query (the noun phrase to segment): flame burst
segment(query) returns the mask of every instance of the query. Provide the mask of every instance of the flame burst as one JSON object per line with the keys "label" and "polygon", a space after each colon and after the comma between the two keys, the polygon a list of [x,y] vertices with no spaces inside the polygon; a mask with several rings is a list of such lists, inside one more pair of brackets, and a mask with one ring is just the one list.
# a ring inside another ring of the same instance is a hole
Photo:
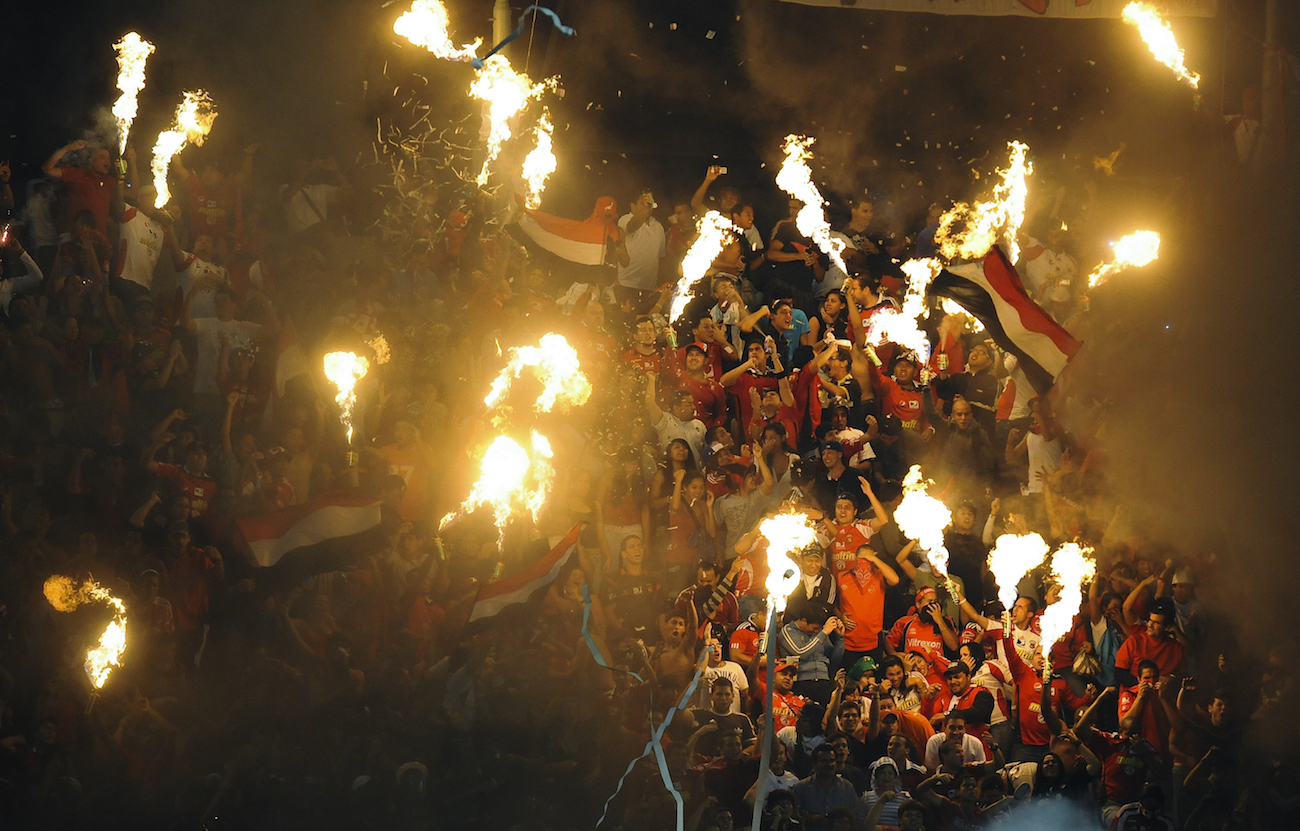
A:
{"label": "flame burst", "polygon": [[974,207],[960,202],[942,215],[935,241],[944,258],[970,260],[984,257],[996,243],[1000,234],[1005,242],[1009,259],[1013,264],[1019,260],[1020,250],[1017,239],[1020,227],[1023,222],[1027,199],[1027,177],[1033,174],[1033,167],[1026,157],[1029,147],[1020,141],[1008,142],[1009,154],[1009,167],[996,171],[1003,181],[995,186],[990,201],[976,201]]}
{"label": "flame burst", "polygon": [[381,365],[388,363],[391,359],[391,349],[383,333],[379,332],[370,340],[365,343],[374,351],[376,362]]}
{"label": "flame burst", "polygon": [[125,152],[129,131],[137,113],[137,95],[145,87],[145,67],[148,57],[155,51],[155,47],[135,32],[129,32],[114,47],[116,51],[119,70],[117,81],[117,87],[121,93],[113,107],[113,114],[117,124],[119,140],[119,152]]}
{"label": "flame burst", "polygon": [[883,307],[873,313],[867,322],[866,337],[869,344],[878,346],[887,343],[896,343],[917,354],[919,363],[923,364],[928,360],[931,348],[928,338],[918,324],[918,320],[926,315],[925,298],[930,282],[938,275],[941,267],[937,259],[927,259],[905,261],[901,267],[908,279],[907,288],[901,308]]}
{"label": "flame burst", "polygon": [[1113,275],[1129,267],[1144,267],[1157,259],[1161,240],[1159,234],[1153,231],[1140,230],[1125,236],[1112,246],[1115,256],[1114,261],[1099,265],[1089,276],[1088,287],[1092,288],[1102,284]]}
{"label": "flame burst", "polygon": [[823,208],[825,201],[813,181],[808,162],[812,155],[809,149],[816,139],[791,134],[786,137],[783,151],[786,155],[775,181],[778,187],[804,204],[796,218],[796,225],[800,234],[813,240],[819,249],[828,255],[837,267],[848,272],[841,255],[847,244],[844,240],[831,236],[831,228],[825,217]]}
{"label": "flame burst", "polygon": [[509,121],[525,109],[529,101],[539,97],[544,90],[555,87],[556,79],[535,83],[525,74],[515,71],[503,55],[497,54],[485,59],[483,68],[479,70],[469,90],[470,96],[484,102],[486,106],[484,115],[487,132],[487,154],[476,180],[480,187],[486,184],[489,176],[489,166],[498,156],[503,145],[512,135]]}
{"label": "flame burst", "polygon": [[1052,573],[1061,588],[1058,602],[1044,608],[1040,622],[1041,628],[1040,649],[1045,661],[1053,645],[1071,630],[1074,617],[1078,613],[1082,599],[1082,584],[1096,576],[1096,563],[1092,556],[1092,549],[1071,542],[1060,546],[1052,555]]}
{"label": "flame burst", "polygon": [[974,317],[954,299],[947,297],[939,297],[939,303],[940,309],[946,314],[964,316],[966,324],[972,332],[979,332],[984,331],[984,327],[982,323]]}
{"label": "flame burst", "polygon": [[156,193],[155,208],[161,209],[170,199],[167,179],[172,159],[188,144],[201,145],[211,129],[217,113],[210,97],[205,91],[183,92],[183,100],[176,110],[173,126],[159,134],[154,147],[151,165]]}
{"label": "flame burst", "polygon": [[988,554],[988,567],[999,585],[999,599],[1005,609],[1010,610],[1018,597],[1017,586],[1023,577],[1044,561],[1050,549],[1042,537],[1037,532],[1026,535],[1003,534],[999,536],[992,551]]}
{"label": "flame burst", "polygon": [[718,211],[710,210],[702,218],[697,237],[684,257],[681,266],[682,275],[677,283],[669,317],[670,322],[675,322],[682,314],[691,297],[691,288],[704,277],[709,267],[730,241],[742,231]]}
{"label": "flame burst", "polygon": [[769,542],[766,553],[769,571],[765,584],[774,612],[784,611],[789,594],[800,584],[801,565],[789,555],[816,541],[816,531],[809,523],[808,515],[801,513],[781,513],[762,520],[759,526],[760,534]]}
{"label": "flame burst", "polygon": [[440,529],[485,504],[491,507],[498,530],[502,533],[515,512],[517,503],[527,509],[536,521],[551,491],[555,471],[551,462],[553,455],[549,441],[545,436],[534,430],[531,437],[532,453],[509,436],[498,436],[484,452],[480,466],[480,475],[458,511],[445,515],[440,523]]}
{"label": "flame burst", "polygon": [[79,584],[72,578],[60,575],[52,575],[44,584],[43,591],[50,604],[60,612],[71,612],[84,603],[99,601],[107,602],[114,609],[114,615],[99,638],[98,644],[87,651],[84,667],[92,686],[101,690],[114,668],[121,666],[121,657],[126,647],[127,610],[122,601],[92,580]]}
{"label": "flame burst", "polygon": [[551,412],[557,403],[567,408],[584,405],[592,393],[592,385],[583,372],[576,352],[562,335],[547,332],[540,340],[538,346],[511,347],[509,361],[493,382],[491,389],[483,401],[489,408],[497,406],[506,396],[514,378],[519,377],[526,368],[532,368],[543,389],[534,404],[534,409],[539,412]]}
{"label": "flame burst", "polygon": [[414,0],[410,10],[398,17],[393,25],[393,31],[415,45],[422,47],[439,58],[456,61],[468,61],[476,57],[478,49],[482,44],[482,38],[476,38],[472,44],[457,46],[451,41],[449,33],[449,16],[446,6],[439,0]]}
{"label": "flame burst", "polygon": [[548,109],[543,107],[543,112],[534,130],[535,146],[523,160],[522,175],[526,185],[526,206],[530,209],[536,209],[540,207],[542,197],[548,177],[556,170],[557,162],[553,152],[553,126]]}
{"label": "flame burst", "polygon": [[1136,27],[1142,39],[1158,62],[1172,70],[1176,77],[1189,83],[1194,89],[1199,87],[1200,75],[1187,69],[1184,63],[1184,50],[1179,47],[1172,28],[1152,4],[1134,1],[1127,4],[1122,12],[1122,19],[1127,23]]}
{"label": "flame burst", "polygon": [[913,464],[903,482],[904,498],[896,510],[894,516],[899,528],[909,539],[914,539],[925,552],[932,569],[937,577],[946,577],[949,555],[944,542],[944,530],[951,522],[951,512],[943,502],[926,493],[930,481],[923,478],[919,465]]}
{"label": "flame burst", "polygon": [[341,409],[341,419],[346,428],[348,444],[352,441],[354,429],[352,415],[356,400],[355,386],[369,371],[369,360],[350,352],[332,352],[324,355],[324,374],[337,387],[336,401]]}

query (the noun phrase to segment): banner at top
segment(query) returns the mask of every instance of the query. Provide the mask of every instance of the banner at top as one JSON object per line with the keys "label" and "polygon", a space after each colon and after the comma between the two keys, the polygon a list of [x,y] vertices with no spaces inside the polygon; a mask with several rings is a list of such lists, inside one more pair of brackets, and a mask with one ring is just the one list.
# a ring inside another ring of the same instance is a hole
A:
{"label": "banner at top", "polygon": [[[1119,18],[1129,0],[780,0],[784,2],[806,5],[904,12],[920,12],[949,15],[986,16],[1015,16],[1037,18],[1087,19],[1092,18]],[[1155,4],[1166,17],[1214,17],[1217,13],[1217,0],[1158,0]]]}

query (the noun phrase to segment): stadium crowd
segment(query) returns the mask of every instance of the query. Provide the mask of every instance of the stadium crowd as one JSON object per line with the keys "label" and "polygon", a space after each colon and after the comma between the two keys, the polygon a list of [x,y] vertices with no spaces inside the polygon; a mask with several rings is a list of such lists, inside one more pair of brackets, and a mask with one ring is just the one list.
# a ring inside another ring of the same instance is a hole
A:
{"label": "stadium crowd", "polygon": [[[675,827],[679,792],[688,831],[749,827],[756,801],[763,831],[1059,827],[1209,831],[1287,827],[1300,810],[1300,765],[1293,745],[1268,742],[1293,706],[1293,668],[1281,644],[1251,662],[1213,592],[1221,560],[1212,549],[1177,551],[1148,536],[1109,488],[1104,429],[1110,412],[1072,392],[1070,372],[1045,396],[967,316],[931,309],[932,356],[865,342],[873,316],[897,305],[907,285],[899,260],[933,254],[941,205],[913,227],[875,219],[878,194],[829,208],[848,255],[843,273],[787,217],[760,229],[753,195],[726,186],[719,167],[668,213],[651,189],[625,195],[603,266],[576,266],[536,250],[481,202],[432,202],[427,244],[398,256],[346,222],[355,193],[332,159],[302,159],[283,177],[260,164],[257,144],[235,159],[200,150],[173,163],[172,201],[161,211],[134,155],[78,141],[54,151],[17,200],[0,165],[7,210],[0,305],[0,817],[12,828],[595,828],[659,831]],[[510,352],[550,331],[566,335],[595,389],[587,405],[534,418],[556,448],[556,486],[538,520],[519,514],[500,537],[485,510],[437,534],[477,477],[477,454],[498,429],[482,398]],[[1021,268],[1030,295],[1072,332],[1090,326],[1083,276],[1087,229],[1057,192],[1026,220]],[[1005,609],[986,561],[1002,533],[1090,545],[1099,566],[1065,638],[1041,654],[1040,618],[1060,595],[1045,566],[1028,574]],[[372,495],[383,507],[378,527],[258,565],[238,524],[341,491]],[[816,521],[819,542],[798,552],[800,580],[778,624],[771,702],[775,736],[766,736],[766,544],[759,521],[794,506]],[[59,613],[41,591],[51,574],[92,578],[126,603],[130,625],[124,662],[96,692],[82,667],[110,612],[102,603]],[[954,593],[893,521],[907,470],[918,463],[953,513],[945,538]],[[745,231],[725,249],[677,322],[665,314],[698,215],[714,208]],[[577,527],[576,551],[538,599],[469,623],[477,593],[542,557]],[[370,356],[348,445],[320,356],[337,348]],[[666,718],[661,757],[642,751]],[[392,356],[382,365],[369,345],[382,332]]]}

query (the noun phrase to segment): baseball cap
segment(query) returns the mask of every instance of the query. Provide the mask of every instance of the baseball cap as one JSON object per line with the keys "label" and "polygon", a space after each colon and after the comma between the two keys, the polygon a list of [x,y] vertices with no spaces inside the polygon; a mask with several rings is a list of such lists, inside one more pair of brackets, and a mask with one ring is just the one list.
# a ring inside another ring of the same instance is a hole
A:
{"label": "baseball cap", "polygon": [[693,349],[697,350],[707,355],[708,353],[708,346],[702,343],[697,341],[696,342],[692,342],[686,345],[685,350],[688,352]]}
{"label": "baseball cap", "polygon": [[790,669],[798,671],[798,661],[797,657],[787,656],[786,657],[778,658],[775,667],[775,672],[781,672]]}
{"label": "baseball cap", "polygon": [[969,669],[964,663],[957,661],[949,665],[944,671],[944,677],[949,677],[961,674],[969,674]]}
{"label": "baseball cap", "polygon": [[1196,582],[1193,576],[1189,570],[1184,568],[1176,571],[1172,579],[1172,585],[1188,585],[1195,586]]}
{"label": "baseball cap", "polygon": [[847,675],[850,680],[856,680],[867,674],[876,672],[877,666],[876,662],[869,656],[864,656],[854,663],[847,672]]}
{"label": "baseball cap", "polygon": [[873,775],[878,768],[884,766],[893,767],[896,772],[898,771],[897,763],[890,757],[885,756],[878,759],[869,766],[869,772]]}
{"label": "baseball cap", "polygon": [[820,448],[823,452],[827,450],[833,450],[844,454],[844,449],[842,443],[834,439],[825,441]]}
{"label": "baseball cap", "polygon": [[902,351],[895,359],[895,364],[905,362],[913,364],[914,366],[918,363],[916,355],[912,352],[908,351]]}
{"label": "baseball cap", "polygon": [[891,436],[901,435],[902,427],[900,419],[895,415],[891,413],[881,417],[879,421],[879,431],[882,435]]}

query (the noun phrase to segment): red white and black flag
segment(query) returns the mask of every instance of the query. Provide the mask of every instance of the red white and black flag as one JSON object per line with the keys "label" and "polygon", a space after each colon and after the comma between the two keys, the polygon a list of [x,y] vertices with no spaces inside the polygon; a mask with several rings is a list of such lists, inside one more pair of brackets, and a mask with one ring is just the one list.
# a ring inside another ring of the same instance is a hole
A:
{"label": "red white and black flag", "polygon": [[514,605],[528,603],[548,588],[571,558],[577,556],[578,540],[582,524],[574,526],[549,552],[525,568],[498,581],[486,584],[479,590],[468,619],[468,625],[483,624]]}
{"label": "red white and black flag", "polygon": [[953,299],[981,323],[999,347],[1016,356],[1022,369],[1036,391],[1041,395],[1047,393],[1081,345],[1027,294],[1018,273],[998,247],[994,247],[983,260],[944,268],[927,289],[930,294]]}

